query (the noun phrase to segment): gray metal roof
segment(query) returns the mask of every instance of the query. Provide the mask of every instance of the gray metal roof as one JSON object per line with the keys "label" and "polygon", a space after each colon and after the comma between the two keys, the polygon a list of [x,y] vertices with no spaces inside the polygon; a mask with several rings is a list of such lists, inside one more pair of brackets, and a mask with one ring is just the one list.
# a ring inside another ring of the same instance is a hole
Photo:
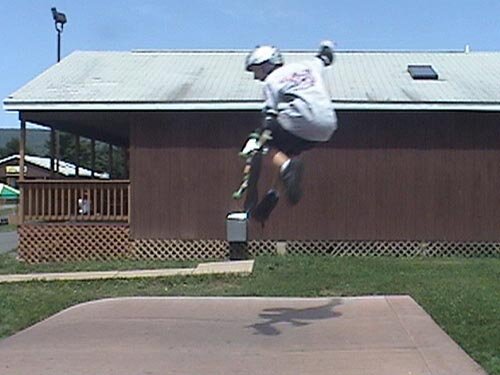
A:
{"label": "gray metal roof", "polygon": [[[47,70],[4,100],[5,110],[160,110],[261,109],[262,84],[253,80],[253,74],[244,71],[244,61],[247,51],[144,51],[122,52],[87,52],[77,51]],[[327,69],[327,81],[335,106],[339,109],[412,109],[477,110],[500,111],[500,52],[341,52],[337,52],[335,65]],[[438,81],[413,80],[407,71],[407,66],[415,64],[431,64],[439,75]],[[302,52],[284,52],[285,61],[291,62],[314,57],[314,51]]]}

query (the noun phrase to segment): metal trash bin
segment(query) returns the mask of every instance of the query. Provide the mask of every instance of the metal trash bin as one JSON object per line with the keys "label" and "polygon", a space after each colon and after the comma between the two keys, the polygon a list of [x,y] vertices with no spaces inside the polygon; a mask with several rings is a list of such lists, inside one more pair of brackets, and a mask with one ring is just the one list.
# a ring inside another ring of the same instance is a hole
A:
{"label": "metal trash bin", "polygon": [[227,215],[226,220],[226,233],[228,242],[247,242],[247,229],[248,217],[245,212],[232,212]]}
{"label": "metal trash bin", "polygon": [[229,256],[230,260],[243,260],[249,258],[247,247],[248,237],[248,216],[246,212],[231,212],[226,217],[226,237],[229,244]]}

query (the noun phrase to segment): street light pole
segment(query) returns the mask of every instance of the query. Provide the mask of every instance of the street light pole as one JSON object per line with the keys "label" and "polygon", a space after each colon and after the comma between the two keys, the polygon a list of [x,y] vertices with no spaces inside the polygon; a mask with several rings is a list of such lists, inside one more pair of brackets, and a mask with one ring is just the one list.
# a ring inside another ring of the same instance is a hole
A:
{"label": "street light pole", "polygon": [[61,34],[63,31],[64,25],[67,21],[66,15],[64,13],[58,12],[56,8],[54,7],[52,8],[51,8],[53,19],[55,23],[55,27],[57,32],[57,62],[61,61],[60,60],[61,50]]}
{"label": "street light pole", "polygon": [[[57,33],[57,61],[59,64],[61,57],[61,34],[63,31],[64,25],[67,21],[66,15],[63,13],[57,11],[56,7],[52,7],[51,10]],[[55,147],[56,151],[56,172],[59,173],[60,153],[60,137],[59,133],[52,127],[53,136],[51,137],[56,143]],[[54,172],[51,165],[51,175]],[[53,155],[50,156],[53,157]]]}
{"label": "street light pole", "polygon": [[61,50],[61,34],[62,30],[57,30],[57,62],[60,62]]}

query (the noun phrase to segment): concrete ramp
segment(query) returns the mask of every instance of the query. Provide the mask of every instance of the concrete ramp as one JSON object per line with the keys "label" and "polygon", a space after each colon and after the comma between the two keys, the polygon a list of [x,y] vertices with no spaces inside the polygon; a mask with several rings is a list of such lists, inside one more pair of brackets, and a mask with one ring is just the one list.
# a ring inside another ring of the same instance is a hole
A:
{"label": "concrete ramp", "polygon": [[336,298],[125,298],[96,301],[75,306],[0,342],[0,371],[1,375],[20,374],[84,374],[115,375],[160,374],[321,374],[424,375],[486,374],[483,370],[441,330],[425,312],[408,296]]}

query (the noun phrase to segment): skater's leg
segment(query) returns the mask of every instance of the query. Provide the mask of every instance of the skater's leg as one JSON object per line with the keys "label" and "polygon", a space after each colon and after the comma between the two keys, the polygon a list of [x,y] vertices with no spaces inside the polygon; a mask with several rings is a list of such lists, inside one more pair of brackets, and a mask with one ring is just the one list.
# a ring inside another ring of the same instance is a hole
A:
{"label": "skater's leg", "polygon": [[278,168],[281,168],[283,165],[285,163],[291,159],[283,152],[281,151],[276,151],[272,159],[273,164]]}
{"label": "skater's leg", "polygon": [[303,194],[302,189],[302,185],[303,165],[301,160],[294,158],[295,159],[290,159],[287,163],[282,165],[280,172],[280,177],[284,185],[287,198],[290,204],[294,205],[299,202]]}
{"label": "skater's leg", "polygon": [[302,189],[301,185],[302,181],[303,167],[301,160],[296,158],[303,151],[312,147],[315,143],[303,139],[289,132],[282,127],[278,121],[269,123],[273,136],[271,143],[275,151],[272,156],[272,161],[285,188],[285,195],[289,203],[293,205],[298,203],[302,196]]}
{"label": "skater's leg", "polygon": [[287,199],[293,205],[297,204],[303,195],[302,190],[302,181],[303,167],[302,163],[299,159],[291,158],[282,151],[277,151],[272,158],[273,163],[277,169],[284,186]]}
{"label": "skater's leg", "polygon": [[269,217],[271,213],[276,206],[279,199],[279,195],[277,191],[271,188],[266,194],[262,200],[250,213],[250,217],[255,220],[259,222],[263,226]]}

